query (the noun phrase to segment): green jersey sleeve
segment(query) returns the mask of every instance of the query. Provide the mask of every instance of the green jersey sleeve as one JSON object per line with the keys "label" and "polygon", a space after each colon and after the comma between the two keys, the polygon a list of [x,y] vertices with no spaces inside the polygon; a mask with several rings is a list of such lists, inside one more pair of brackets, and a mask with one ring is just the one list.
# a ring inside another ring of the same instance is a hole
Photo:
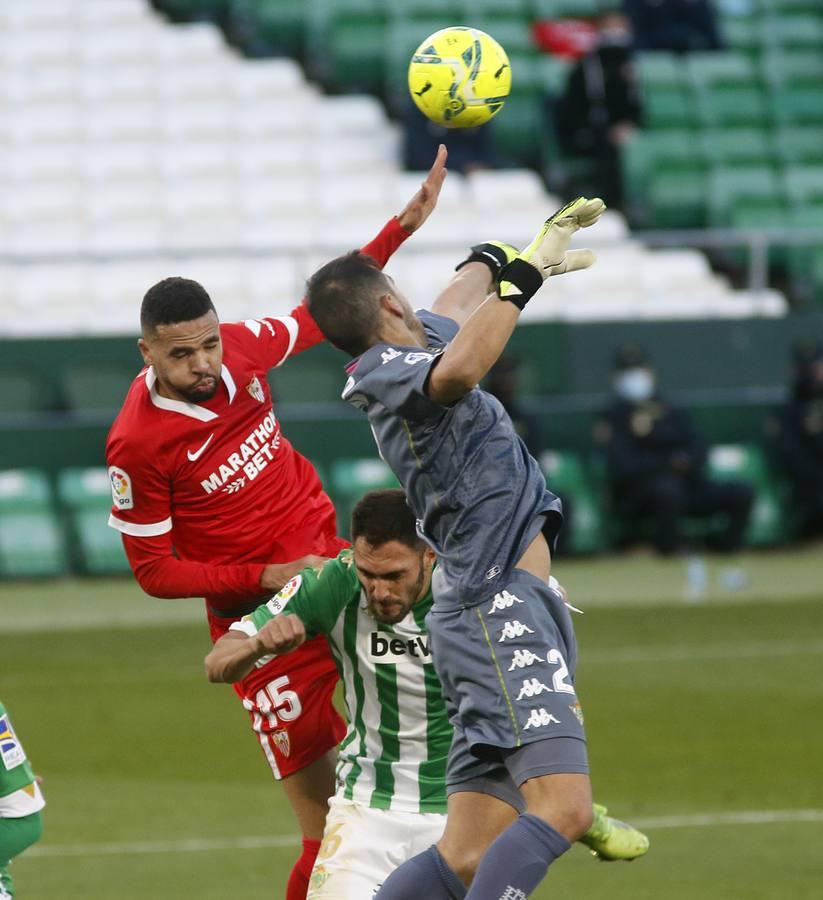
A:
{"label": "green jersey sleeve", "polygon": [[248,634],[256,634],[265,623],[280,614],[292,614],[298,616],[304,624],[309,635],[326,635],[331,631],[341,612],[352,600],[359,596],[360,588],[350,550],[344,550],[335,559],[331,560],[319,569],[307,568],[293,578],[273,597],[237,623],[238,629]]}

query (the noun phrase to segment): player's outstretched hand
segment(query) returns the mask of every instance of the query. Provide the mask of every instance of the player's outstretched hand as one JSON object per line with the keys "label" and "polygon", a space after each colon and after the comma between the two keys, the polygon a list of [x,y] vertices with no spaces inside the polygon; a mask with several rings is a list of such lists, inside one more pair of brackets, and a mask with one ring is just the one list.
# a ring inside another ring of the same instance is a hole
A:
{"label": "player's outstretched hand", "polygon": [[[529,260],[533,265],[537,263],[543,274],[543,278],[590,267],[597,257],[590,249],[568,250],[569,244],[574,233],[580,229],[589,227],[597,222],[605,209],[605,203],[599,198],[588,199],[584,197],[578,197],[552,215],[546,222],[532,244],[533,249],[533,258]],[[522,255],[526,255],[530,247]]]}
{"label": "player's outstretched hand", "polygon": [[285,614],[270,620],[261,628],[255,637],[256,647],[261,656],[270,653],[285,654],[299,647],[306,639],[306,632],[304,624],[297,616]]}
{"label": "player's outstretched hand", "polygon": [[587,268],[595,262],[596,255],[589,249],[568,250],[572,235],[581,228],[589,227],[597,222],[605,208],[605,203],[599,198],[578,197],[549,217],[531,243],[514,259],[503,268],[499,282],[498,293],[501,298],[512,301],[522,309],[548,277]]}
{"label": "player's outstretched hand", "polygon": [[412,233],[420,228],[434,209],[447,173],[446,165],[447,151],[445,145],[440,144],[435,161],[426,178],[422,183],[420,188],[401,212],[397,216],[399,223],[407,232]]}
{"label": "player's outstretched hand", "polygon": [[322,566],[328,558],[316,555],[307,555],[296,560],[282,564],[268,564],[261,575],[260,584],[265,591],[272,593],[279,592],[286,583],[305,568],[316,568]]}

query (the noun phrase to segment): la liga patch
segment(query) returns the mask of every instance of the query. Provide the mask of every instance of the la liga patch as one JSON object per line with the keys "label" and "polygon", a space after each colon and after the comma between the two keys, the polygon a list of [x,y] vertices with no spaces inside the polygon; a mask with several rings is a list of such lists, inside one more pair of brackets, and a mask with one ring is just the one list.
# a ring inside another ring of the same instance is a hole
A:
{"label": "la liga patch", "polygon": [[22,747],[13,729],[7,714],[0,717],[0,758],[7,770],[13,769],[25,762],[26,757]]}
{"label": "la liga patch", "polygon": [[132,480],[124,470],[115,466],[108,467],[108,472],[111,485],[112,501],[114,507],[121,510],[134,508],[133,494],[132,489]]}

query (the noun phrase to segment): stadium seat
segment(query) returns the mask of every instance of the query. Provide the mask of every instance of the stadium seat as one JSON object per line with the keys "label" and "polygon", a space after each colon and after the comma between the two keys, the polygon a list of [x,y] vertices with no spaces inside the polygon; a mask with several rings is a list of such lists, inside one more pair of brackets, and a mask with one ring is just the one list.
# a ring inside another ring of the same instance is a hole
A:
{"label": "stadium seat", "polygon": [[731,215],[731,211],[740,200],[767,202],[779,202],[783,197],[783,187],[776,171],[769,166],[755,165],[733,167],[718,167],[711,173],[709,195],[710,193],[709,216],[711,224],[717,226],[729,225]]}
{"label": "stadium seat", "polygon": [[63,386],[68,407],[73,410],[104,410],[119,411],[139,367],[139,361],[135,360],[133,364],[125,363],[122,367],[114,368],[92,363],[81,365],[71,365],[65,370]]}
{"label": "stadium seat", "polygon": [[44,473],[30,468],[0,471],[0,575],[18,577],[53,576],[63,574],[68,567],[60,525],[53,506],[50,486]]}
{"label": "stadium seat", "polygon": [[60,471],[58,478],[58,499],[66,515],[73,558],[77,570],[85,574],[111,574],[129,571],[129,565],[122,544],[121,534],[106,524],[111,508],[111,485],[106,468],[70,468]]}
{"label": "stadium seat", "polygon": [[345,536],[349,535],[351,510],[362,495],[368,491],[384,488],[397,488],[399,484],[393,473],[381,458],[361,458],[359,459],[338,459],[331,465],[331,490],[337,510],[338,533]]}
{"label": "stadium seat", "polygon": [[775,154],[779,161],[790,167],[796,164],[816,163],[823,164],[823,127],[788,127],[779,129],[774,136]]}
{"label": "stadium seat", "polygon": [[700,144],[704,159],[712,166],[742,163],[746,164],[771,162],[772,146],[769,134],[765,131],[758,129],[732,128],[722,128],[720,129],[706,129],[700,133]]}
{"label": "stadium seat", "polygon": [[708,193],[708,177],[705,169],[701,166],[691,166],[678,169],[667,168],[655,173],[650,180],[649,199],[652,222],[659,227],[702,227],[705,223],[707,213]]}
{"label": "stadium seat", "polygon": [[708,460],[708,477],[718,480],[736,480],[749,482],[754,489],[755,499],[745,541],[749,545],[770,545],[784,542],[790,535],[781,505],[778,487],[768,468],[762,452],[756,445],[717,445],[710,449]]}
{"label": "stadium seat", "polygon": [[786,50],[799,49],[820,51],[823,47],[823,20],[814,15],[779,15],[777,16],[763,16],[760,21],[761,35],[761,40],[764,46],[776,46]]}
{"label": "stadium seat", "polygon": [[820,87],[813,85],[790,86],[786,87],[773,85],[769,95],[769,101],[773,120],[781,127],[800,125],[815,125],[823,128],[823,106]]}
{"label": "stadium seat", "polygon": [[594,553],[605,549],[606,537],[603,516],[597,497],[586,474],[581,460],[576,454],[566,451],[549,450],[542,453],[539,461],[549,489],[560,496],[569,509],[571,519],[566,523],[569,531],[562,539],[563,546],[571,553]]}
{"label": "stadium seat", "polygon": [[760,64],[760,69],[766,81],[771,84],[784,87],[799,86],[819,86],[823,80],[823,59],[818,52],[773,52],[765,53]]}
{"label": "stadium seat", "polygon": [[786,188],[789,197],[794,204],[799,207],[823,202],[823,165],[815,166],[793,166],[786,170],[785,175]]}

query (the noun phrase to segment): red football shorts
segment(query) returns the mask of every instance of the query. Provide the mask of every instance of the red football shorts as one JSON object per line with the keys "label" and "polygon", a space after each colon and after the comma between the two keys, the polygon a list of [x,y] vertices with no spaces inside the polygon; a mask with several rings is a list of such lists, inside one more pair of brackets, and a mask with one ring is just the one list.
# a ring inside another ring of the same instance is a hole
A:
{"label": "red football shorts", "polygon": [[[308,641],[296,650],[282,657],[276,657],[260,668],[256,668],[243,680],[232,686],[250,715],[252,726],[275,778],[279,780],[307,766],[338,745],[347,731],[345,722],[333,705],[333,693],[339,677],[325,638],[317,637]],[[211,636],[214,642],[227,631],[233,620],[209,615]]]}

